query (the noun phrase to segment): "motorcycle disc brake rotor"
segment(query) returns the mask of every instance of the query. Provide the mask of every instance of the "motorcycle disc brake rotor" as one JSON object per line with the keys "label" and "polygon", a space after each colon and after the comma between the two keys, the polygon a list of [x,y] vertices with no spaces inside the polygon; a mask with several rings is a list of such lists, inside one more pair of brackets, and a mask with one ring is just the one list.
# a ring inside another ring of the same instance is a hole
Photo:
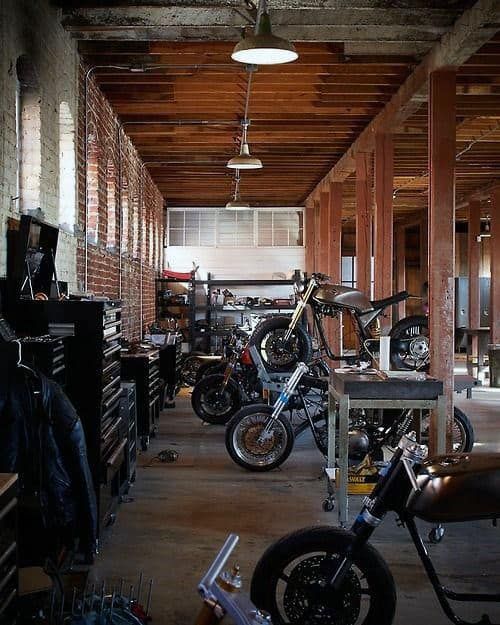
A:
{"label": "motorcycle disc brake rotor", "polygon": [[266,355],[266,360],[275,365],[287,365],[295,360],[294,352],[297,351],[293,334],[289,340],[285,342],[284,337],[284,332],[280,333],[273,332],[275,333],[269,335],[263,343],[264,351]]}
{"label": "motorcycle disc brake rotor", "polygon": [[293,569],[289,577],[283,599],[283,605],[286,616],[291,625],[355,625],[360,613],[361,603],[361,584],[355,572],[351,570],[347,574],[339,591],[334,593],[328,585],[328,580],[335,570],[338,558],[328,559],[322,555],[316,555],[303,560]]}
{"label": "motorcycle disc brake rotor", "polygon": [[230,397],[227,390],[223,391],[219,389],[211,389],[206,393],[202,400],[202,404],[203,408],[207,414],[216,415],[224,415],[232,406]]}

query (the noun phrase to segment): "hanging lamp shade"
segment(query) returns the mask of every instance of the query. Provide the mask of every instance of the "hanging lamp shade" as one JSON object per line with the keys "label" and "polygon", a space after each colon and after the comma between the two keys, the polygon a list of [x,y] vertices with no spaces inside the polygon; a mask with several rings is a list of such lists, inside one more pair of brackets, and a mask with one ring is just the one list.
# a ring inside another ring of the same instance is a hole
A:
{"label": "hanging lamp shade", "polygon": [[287,40],[272,34],[271,22],[268,11],[264,8],[258,19],[256,26],[255,33],[244,37],[235,47],[231,55],[232,60],[242,63],[253,65],[269,65],[286,63],[294,61],[299,57],[293,44]]}
{"label": "hanging lamp shade", "polygon": [[238,197],[240,196],[236,196],[234,199],[228,202],[227,203],[225,207],[227,210],[231,210],[235,211],[240,210],[247,210],[251,209],[249,203],[243,201]]}
{"label": "hanging lamp shade", "polygon": [[245,140],[241,145],[240,154],[230,159],[227,164],[227,167],[233,169],[259,169],[263,167],[262,161],[258,158],[251,155],[249,149],[248,143]]}

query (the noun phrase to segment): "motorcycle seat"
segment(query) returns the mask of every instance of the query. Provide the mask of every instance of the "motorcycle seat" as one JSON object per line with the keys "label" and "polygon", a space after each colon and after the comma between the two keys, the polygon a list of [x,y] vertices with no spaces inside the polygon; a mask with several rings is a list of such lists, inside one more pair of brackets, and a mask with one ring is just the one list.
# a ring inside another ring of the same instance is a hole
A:
{"label": "motorcycle seat", "polygon": [[408,291],[404,290],[386,298],[378,300],[371,301],[371,306],[372,304],[373,309],[383,309],[389,306],[408,299],[409,295]]}
{"label": "motorcycle seat", "polygon": [[406,506],[410,514],[429,522],[459,522],[500,517],[500,454],[449,454],[428,459],[422,466],[417,476],[417,481],[421,490],[411,493]]}

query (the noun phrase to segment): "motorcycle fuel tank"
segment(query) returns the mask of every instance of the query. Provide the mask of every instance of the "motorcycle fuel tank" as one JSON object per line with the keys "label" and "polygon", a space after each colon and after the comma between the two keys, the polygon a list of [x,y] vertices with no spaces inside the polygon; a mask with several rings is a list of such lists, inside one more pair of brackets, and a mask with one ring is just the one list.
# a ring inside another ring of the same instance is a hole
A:
{"label": "motorcycle fuel tank", "polygon": [[313,300],[322,305],[329,305],[352,309],[360,313],[373,310],[371,303],[367,296],[359,290],[341,285],[334,285],[328,284],[320,287],[313,293]]}
{"label": "motorcycle fuel tank", "polygon": [[459,522],[500,517],[500,454],[452,454],[431,458],[423,464],[417,478],[420,490],[412,493],[407,501],[407,508],[410,513],[428,522]]}

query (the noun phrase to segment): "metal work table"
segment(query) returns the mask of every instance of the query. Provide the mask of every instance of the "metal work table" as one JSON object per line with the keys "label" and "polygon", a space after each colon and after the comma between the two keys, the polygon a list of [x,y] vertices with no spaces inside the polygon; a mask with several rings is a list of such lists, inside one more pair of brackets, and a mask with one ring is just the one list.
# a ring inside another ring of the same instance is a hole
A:
{"label": "metal work table", "polygon": [[[362,374],[354,372],[339,373],[334,372],[330,373],[329,391],[328,448],[328,461],[326,471],[328,482],[328,493],[331,498],[335,494],[340,525],[346,526],[348,517],[348,447],[349,413],[350,409],[375,409],[380,408],[411,409],[436,409],[438,413],[437,436],[437,453],[444,453],[446,448],[446,406],[442,382],[431,378],[421,381],[396,378],[383,379],[374,374]],[[339,433],[338,458],[336,454],[336,434],[337,424]]]}

